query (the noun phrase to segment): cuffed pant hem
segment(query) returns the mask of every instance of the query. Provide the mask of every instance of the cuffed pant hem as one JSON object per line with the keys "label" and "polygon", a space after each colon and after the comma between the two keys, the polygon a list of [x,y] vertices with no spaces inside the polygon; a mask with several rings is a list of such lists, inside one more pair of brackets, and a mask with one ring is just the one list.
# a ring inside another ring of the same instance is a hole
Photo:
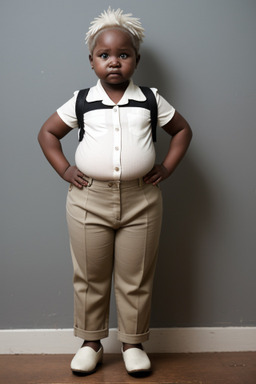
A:
{"label": "cuffed pant hem", "polygon": [[121,342],[126,343],[133,344],[137,344],[142,343],[148,340],[150,332],[149,331],[143,334],[139,334],[135,335],[126,334],[119,332],[118,333],[118,338]]}
{"label": "cuffed pant hem", "polygon": [[83,339],[84,340],[91,341],[100,340],[104,338],[108,337],[109,332],[108,329],[106,329],[98,331],[88,331],[80,329],[79,329],[75,327],[74,330],[74,334],[75,336]]}

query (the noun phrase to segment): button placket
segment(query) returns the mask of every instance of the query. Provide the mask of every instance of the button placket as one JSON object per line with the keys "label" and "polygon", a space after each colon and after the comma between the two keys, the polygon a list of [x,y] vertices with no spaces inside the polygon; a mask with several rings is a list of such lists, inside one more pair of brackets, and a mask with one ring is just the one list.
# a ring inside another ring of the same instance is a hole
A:
{"label": "button placket", "polygon": [[113,109],[112,115],[113,115],[114,130],[114,134],[113,147],[114,145],[113,152],[113,169],[114,179],[120,179],[121,171],[121,150],[120,152],[121,146],[121,133],[120,118],[119,113],[120,111],[118,106],[116,105]]}

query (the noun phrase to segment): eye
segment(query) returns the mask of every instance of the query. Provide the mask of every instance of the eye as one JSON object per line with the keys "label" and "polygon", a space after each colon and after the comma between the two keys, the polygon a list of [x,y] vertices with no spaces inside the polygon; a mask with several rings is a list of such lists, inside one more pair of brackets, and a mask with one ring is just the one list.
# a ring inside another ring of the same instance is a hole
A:
{"label": "eye", "polygon": [[122,53],[120,56],[121,59],[125,59],[129,57],[128,56],[126,53]]}
{"label": "eye", "polygon": [[103,59],[107,59],[108,58],[108,54],[107,53],[103,53],[99,56]]}

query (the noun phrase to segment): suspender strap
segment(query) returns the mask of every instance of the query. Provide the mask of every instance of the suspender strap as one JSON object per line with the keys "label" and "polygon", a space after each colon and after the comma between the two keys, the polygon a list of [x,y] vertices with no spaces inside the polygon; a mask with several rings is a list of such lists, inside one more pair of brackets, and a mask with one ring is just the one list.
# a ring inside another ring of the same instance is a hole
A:
{"label": "suspender strap", "polygon": [[[82,141],[85,132],[84,127],[84,114],[90,110],[101,109],[111,109],[113,106],[107,106],[102,104],[101,101],[87,103],[86,98],[90,88],[88,88],[79,91],[76,102],[76,113],[78,121],[78,125],[80,129],[79,134],[79,142]],[[156,140],[157,114],[158,112],[156,100],[155,96],[153,92],[150,88],[146,87],[139,87],[145,96],[147,100],[144,102],[139,102],[130,100],[128,104],[120,107],[126,107],[133,106],[142,107],[146,108],[150,110],[151,123],[152,131],[152,136],[154,143]]]}
{"label": "suspender strap", "polygon": [[78,125],[80,129],[79,134],[79,142],[82,141],[85,132],[84,129],[84,119],[83,114],[84,116],[84,111],[86,100],[86,98],[90,88],[88,88],[79,91],[76,102],[76,113],[78,121]]}
{"label": "suspender strap", "polygon": [[156,136],[157,120],[158,110],[155,96],[152,90],[148,87],[143,87],[141,86],[140,88],[146,97],[148,101],[150,108],[151,117],[152,135],[153,141],[156,142]]}

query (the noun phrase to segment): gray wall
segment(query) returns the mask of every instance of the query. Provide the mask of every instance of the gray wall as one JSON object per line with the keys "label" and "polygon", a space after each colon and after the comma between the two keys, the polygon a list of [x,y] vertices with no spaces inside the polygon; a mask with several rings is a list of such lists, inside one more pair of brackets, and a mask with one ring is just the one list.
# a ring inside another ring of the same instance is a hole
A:
{"label": "gray wall", "polygon": [[[45,160],[37,142],[37,135],[41,125],[77,89],[95,84],[96,78],[89,66],[87,50],[83,41],[90,21],[110,4],[114,9],[118,6],[140,18],[146,30],[146,37],[142,50],[142,59],[135,77],[137,83],[156,87],[187,119],[193,128],[194,138],[188,154],[173,176],[162,184],[165,206],[160,252],[156,276],[151,327],[192,326],[256,326],[255,290],[256,255],[255,210],[256,184],[255,175],[256,153],[255,149],[256,65],[255,43],[256,33],[256,4],[254,0],[134,0],[126,1],[102,0],[98,1],[78,0],[1,0],[0,8],[1,64],[1,124],[0,135],[1,155],[0,308],[0,325],[1,329],[30,328],[71,328],[73,314],[72,270],[65,216],[66,183],[58,177]],[[74,132],[62,141],[67,155],[72,162],[77,139]],[[160,131],[157,144],[158,158],[162,158],[168,146],[168,137]],[[111,327],[116,327],[115,304],[112,298]]]}

